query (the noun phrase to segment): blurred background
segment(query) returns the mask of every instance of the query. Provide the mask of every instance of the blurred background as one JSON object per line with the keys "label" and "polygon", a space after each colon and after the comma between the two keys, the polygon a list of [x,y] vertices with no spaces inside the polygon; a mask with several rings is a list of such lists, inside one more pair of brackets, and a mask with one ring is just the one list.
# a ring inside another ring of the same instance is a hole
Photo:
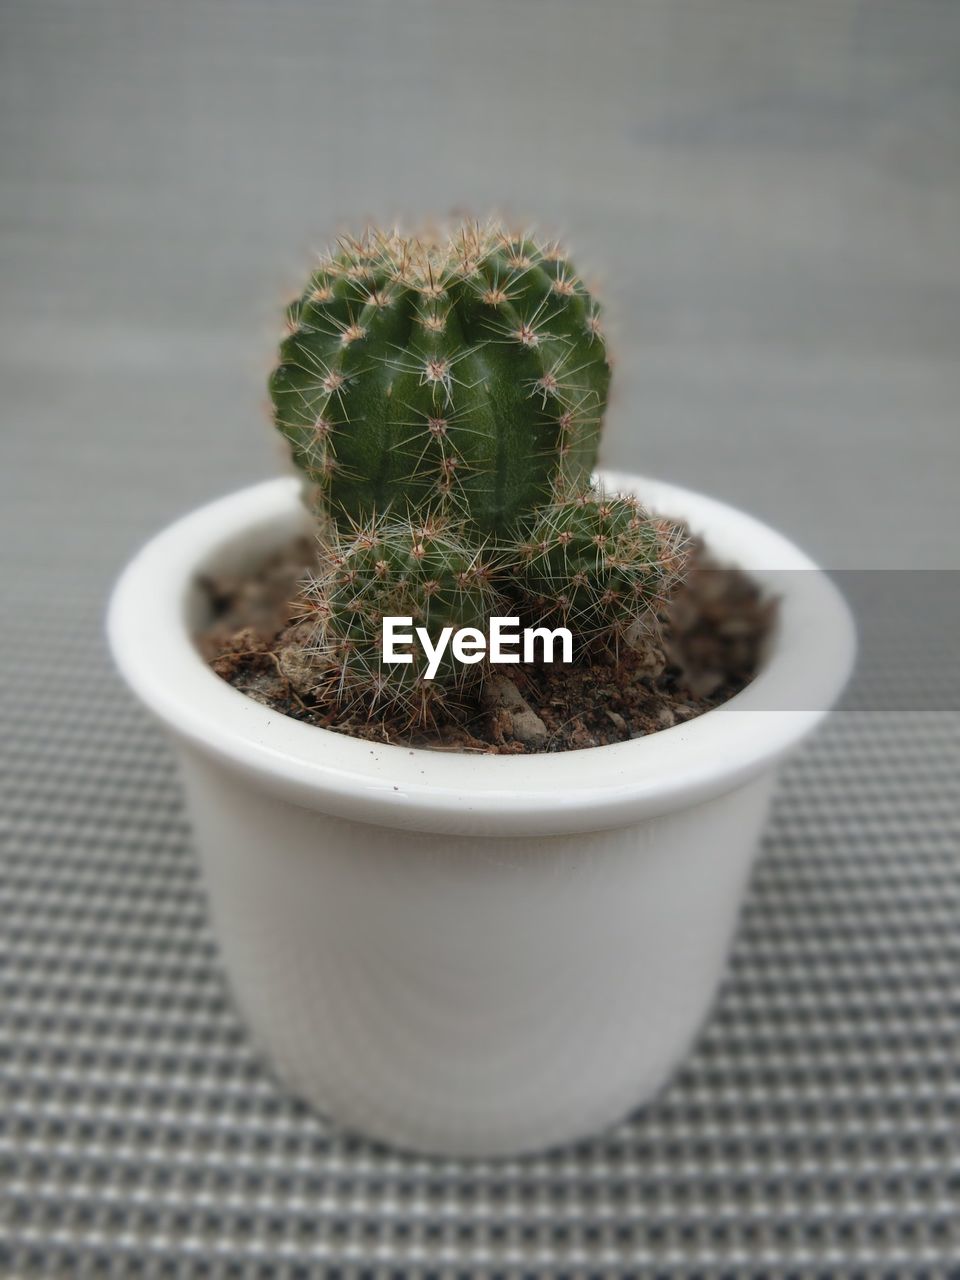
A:
{"label": "blurred background", "polygon": [[8,520],[20,531],[44,509],[67,514],[72,531],[60,553],[88,573],[103,565],[103,586],[133,543],[174,512],[276,470],[280,459],[263,411],[264,381],[280,331],[280,305],[299,284],[313,249],[366,221],[497,210],[560,232],[607,302],[617,364],[604,461],[711,491],[773,521],[831,568],[955,566],[958,540],[947,536],[960,472],[960,7],[948,0],[819,0],[801,5],[756,0],[457,2],[262,3],[8,0],[2,18],[2,366]]}
{"label": "blurred background", "polygon": [[[279,1092],[257,1059],[222,987],[169,752],[111,671],[102,636],[106,595],[124,560],[169,519],[283,465],[263,404],[284,302],[301,281],[312,250],[365,221],[496,210],[567,237],[579,267],[604,295],[617,364],[604,461],[714,493],[772,522],[832,569],[958,569],[957,495],[960,467],[960,5],[951,0],[273,0],[5,0],[0,9],[0,557],[3,561],[5,732],[0,739],[4,852],[0,1150],[13,1230],[0,1240],[0,1274],[302,1278],[335,1261],[343,1276],[621,1276],[625,1259],[666,1276],[949,1275],[958,1255],[956,1141],[958,718],[910,701],[905,712],[841,713],[784,775],[722,999],[694,1054],[659,1102],[596,1143],[537,1162],[467,1169],[386,1155],[341,1134]],[[895,661],[912,678],[915,608]],[[938,642],[955,654],[957,629],[938,624]],[[880,575],[883,607],[900,575]]]}

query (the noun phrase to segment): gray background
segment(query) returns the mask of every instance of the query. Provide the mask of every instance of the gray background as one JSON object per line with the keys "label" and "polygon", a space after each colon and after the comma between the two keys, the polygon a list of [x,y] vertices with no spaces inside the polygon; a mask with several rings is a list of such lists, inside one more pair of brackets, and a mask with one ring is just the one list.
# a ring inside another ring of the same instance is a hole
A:
{"label": "gray background", "polygon": [[345,224],[463,208],[533,217],[568,234],[581,268],[604,288],[619,362],[605,461],[702,487],[773,519],[831,567],[957,566],[958,550],[946,538],[960,467],[960,8],[949,0],[890,3],[616,3],[362,3],[6,2],[1,76],[4,435],[15,434],[7,473],[26,520],[47,509],[70,522],[72,551],[89,571],[89,553],[114,562],[166,515],[277,467],[261,406],[282,303],[299,282],[311,251]]}
{"label": "gray background", "polygon": [[4,567],[4,984],[2,1174],[9,1190],[0,1274],[296,1276],[333,1262],[346,1274],[621,1274],[636,1266],[662,1275],[950,1274],[957,1195],[957,716],[846,713],[788,770],[753,885],[726,993],[697,1050],[661,1101],[607,1138],[545,1161],[468,1169],[386,1155],[348,1138],[283,1097],[254,1058],[220,983],[169,757],[158,734],[116,684],[102,647],[102,616],[107,587],[132,548],[177,512],[274,471],[280,460],[261,408],[282,302],[298,282],[311,248],[358,219],[498,208],[564,233],[607,297],[618,358],[605,461],[704,488],[772,520],[827,564],[841,568],[957,567],[956,487],[960,473],[960,7],[951,0],[651,3],[371,3],[6,0],[0,16],[0,554]]}

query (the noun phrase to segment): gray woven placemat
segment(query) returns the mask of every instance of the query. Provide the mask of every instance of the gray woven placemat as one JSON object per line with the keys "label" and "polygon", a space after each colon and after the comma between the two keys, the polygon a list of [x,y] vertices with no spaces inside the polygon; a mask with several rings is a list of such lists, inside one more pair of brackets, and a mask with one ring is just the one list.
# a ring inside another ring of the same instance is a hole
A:
{"label": "gray woven placemat", "polygon": [[393,1154],[346,1135],[282,1094],[252,1052],[221,981],[169,752],[158,731],[120,690],[100,646],[97,611],[78,595],[71,632],[34,610],[10,676],[12,733],[0,742],[6,780],[2,1069],[7,1099],[0,1124],[6,1204],[3,1274],[25,1276],[562,1276],[948,1275],[957,1252],[958,992],[958,717],[933,713],[842,712],[787,771],[752,886],[725,991],[692,1057],[656,1103],[601,1139],[546,1158],[505,1163],[434,1162]]}

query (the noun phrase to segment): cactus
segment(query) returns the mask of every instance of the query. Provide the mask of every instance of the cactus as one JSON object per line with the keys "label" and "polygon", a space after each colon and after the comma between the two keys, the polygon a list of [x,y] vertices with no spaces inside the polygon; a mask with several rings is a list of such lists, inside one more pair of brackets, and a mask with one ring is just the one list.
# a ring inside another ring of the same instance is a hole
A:
{"label": "cactus", "polygon": [[514,555],[522,570],[523,589],[530,610],[539,618],[557,620],[568,626],[584,647],[599,642],[610,645],[654,621],[656,610],[670,593],[683,568],[685,552],[683,530],[668,521],[652,518],[633,497],[608,496],[596,488],[547,504],[539,510],[525,538],[517,542]]}
{"label": "cactus", "polygon": [[386,708],[416,723],[426,721],[441,703],[456,703],[483,679],[482,664],[460,664],[447,648],[432,679],[426,679],[426,658],[422,646],[411,647],[411,663],[383,665],[381,620],[386,616],[413,618],[412,626],[425,628],[435,646],[443,627],[484,629],[488,618],[507,607],[494,584],[494,569],[490,557],[463,535],[461,527],[434,517],[423,521],[373,518],[354,528],[349,536],[335,534],[316,577],[308,583],[305,596],[307,615],[314,620],[315,634],[311,651],[324,674],[325,693],[341,704],[359,700],[371,709]]}
{"label": "cactus", "polygon": [[445,240],[369,231],[359,240],[346,239],[316,266],[303,292],[287,309],[289,332],[270,382],[276,425],[289,442],[295,464],[305,476],[311,505],[345,527],[379,513],[410,509],[454,511],[483,535],[509,536],[523,518],[559,491],[582,488],[594,467],[610,376],[597,306],[567,258],[556,247],[492,226],[464,226]]}
{"label": "cactus", "polygon": [[462,665],[448,650],[432,674],[422,647],[412,646],[410,664],[384,664],[382,618],[410,616],[435,642],[443,627],[485,629],[490,616],[524,613],[534,624],[551,619],[569,627],[582,650],[599,645],[614,647],[649,621],[683,569],[682,534],[670,522],[652,519],[633,499],[607,496],[591,486],[610,375],[597,305],[559,248],[491,226],[464,226],[445,239],[368,231],[360,240],[346,239],[314,269],[302,294],[287,309],[288,330],[270,385],[276,425],[287,440],[326,545],[321,568],[305,592],[315,634],[307,653],[317,665],[319,689],[339,705],[358,702],[423,724],[440,705],[456,704],[483,682],[486,664]]}

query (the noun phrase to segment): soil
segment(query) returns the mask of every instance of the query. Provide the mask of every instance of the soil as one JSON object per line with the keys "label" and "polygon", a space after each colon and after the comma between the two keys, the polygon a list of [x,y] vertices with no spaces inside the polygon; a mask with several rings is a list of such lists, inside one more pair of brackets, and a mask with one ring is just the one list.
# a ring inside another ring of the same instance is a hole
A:
{"label": "soil", "polygon": [[714,562],[701,542],[695,542],[684,583],[658,617],[656,632],[634,649],[622,646],[618,655],[603,653],[576,662],[511,666],[508,676],[492,673],[479,699],[427,728],[413,729],[383,713],[370,715],[356,707],[344,711],[314,698],[303,672],[303,628],[296,605],[300,585],[314,558],[310,543],[301,538],[241,578],[222,576],[200,580],[210,602],[211,623],[197,638],[201,652],[216,673],[246,695],[294,719],[368,740],[443,750],[511,754],[588,748],[642,737],[693,718],[724,703],[744,688],[757,673],[776,614],[776,601],[766,596],[743,571]]}

